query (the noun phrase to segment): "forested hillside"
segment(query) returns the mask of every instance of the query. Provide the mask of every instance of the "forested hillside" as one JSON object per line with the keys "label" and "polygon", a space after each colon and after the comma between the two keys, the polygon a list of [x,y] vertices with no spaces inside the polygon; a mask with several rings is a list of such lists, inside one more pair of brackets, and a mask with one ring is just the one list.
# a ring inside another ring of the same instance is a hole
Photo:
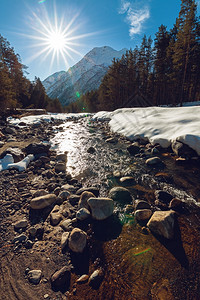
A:
{"label": "forested hillside", "polygon": [[19,55],[15,54],[14,50],[10,45],[10,44],[4,37],[0,35],[0,111],[2,112],[8,108],[45,108],[50,111],[61,111],[62,109],[61,105],[58,99],[51,99],[47,96],[44,88],[39,78],[37,78],[32,82],[27,79],[25,75],[27,71],[27,67],[22,64]]}
{"label": "forested hillside", "polygon": [[81,98],[77,103],[73,103],[68,109],[72,111],[78,111],[83,108],[88,111],[111,110],[122,107],[145,106],[169,104],[175,105],[180,104],[181,106],[184,101],[195,101],[200,100],[200,21],[197,15],[197,6],[194,0],[182,0],[181,9],[178,17],[173,28],[169,31],[165,25],[160,26],[155,36],[154,45],[151,37],[144,37],[140,46],[130,50],[119,60],[114,59],[113,63],[110,67],[108,72],[105,76],[99,89],[85,94]]}

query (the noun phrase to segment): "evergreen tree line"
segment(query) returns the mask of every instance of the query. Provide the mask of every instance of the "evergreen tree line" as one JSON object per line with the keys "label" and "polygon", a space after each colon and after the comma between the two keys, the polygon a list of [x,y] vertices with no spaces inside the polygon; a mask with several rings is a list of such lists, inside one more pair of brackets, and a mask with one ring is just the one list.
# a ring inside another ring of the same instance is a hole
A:
{"label": "evergreen tree line", "polygon": [[175,105],[187,102],[200,100],[200,20],[197,16],[197,6],[194,0],[182,0],[180,12],[175,24],[173,28],[168,31],[166,26],[161,25],[155,35],[154,46],[151,37],[144,36],[141,45],[133,50],[131,49],[124,54],[121,59],[114,59],[98,90],[89,92],[82,96],[76,103],[72,103],[68,108],[69,111],[81,111],[84,107],[87,111],[110,110],[122,107],[141,106],[145,106],[169,104]]}
{"label": "evergreen tree line", "polygon": [[62,107],[58,99],[51,99],[47,96],[44,88],[39,78],[35,77],[35,80],[32,82],[25,77],[27,67],[22,64],[21,60],[19,55],[15,53],[9,42],[0,34],[0,112],[4,111],[8,108],[12,109],[17,108],[45,108],[49,111],[56,112],[62,112]]}

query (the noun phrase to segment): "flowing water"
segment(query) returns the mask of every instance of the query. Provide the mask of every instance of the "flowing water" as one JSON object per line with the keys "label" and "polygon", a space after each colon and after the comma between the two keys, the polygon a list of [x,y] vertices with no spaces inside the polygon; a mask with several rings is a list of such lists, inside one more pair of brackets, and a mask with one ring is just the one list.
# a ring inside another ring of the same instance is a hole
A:
{"label": "flowing water", "polygon": [[[96,265],[103,267],[105,273],[103,282],[97,291],[90,289],[88,295],[88,286],[77,287],[77,292],[71,299],[161,299],[165,300],[176,299],[200,299],[200,284],[199,280],[200,262],[200,225],[198,208],[193,214],[179,215],[176,231],[176,240],[166,242],[161,239],[156,238],[150,233],[143,231],[141,226],[136,222],[132,214],[127,214],[124,208],[116,205],[115,216],[107,220],[93,224],[91,239],[91,256],[90,271],[94,270]],[[69,121],[55,128],[56,135],[52,140],[52,148],[59,153],[67,152],[67,172],[82,182],[83,186],[99,186],[101,196],[107,196],[110,188],[114,186],[120,185],[119,178],[113,176],[113,171],[118,171],[121,176],[133,176],[135,180],[135,185],[129,188],[134,198],[143,199],[153,203],[155,189],[161,189],[169,192],[175,197],[189,201],[198,200],[200,193],[199,182],[200,174],[198,162],[194,162],[177,167],[175,161],[169,153],[162,151],[159,155],[165,164],[160,168],[148,168],[145,163],[146,157],[134,157],[129,155],[126,149],[129,142],[124,138],[116,135],[112,144],[106,140],[111,136],[105,123],[92,123],[89,117],[76,121]]]}

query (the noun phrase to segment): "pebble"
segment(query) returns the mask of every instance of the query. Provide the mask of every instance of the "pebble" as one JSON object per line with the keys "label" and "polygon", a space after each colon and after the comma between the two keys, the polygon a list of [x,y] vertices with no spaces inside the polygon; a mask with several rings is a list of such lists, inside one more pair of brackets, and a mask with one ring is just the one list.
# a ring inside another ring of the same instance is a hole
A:
{"label": "pebble", "polygon": [[77,211],[76,216],[77,219],[81,221],[85,220],[86,219],[90,216],[90,214],[89,210],[85,208],[81,208],[81,209]]}
{"label": "pebble", "polygon": [[28,276],[29,282],[34,284],[36,284],[34,285],[39,284],[40,280],[41,280],[42,272],[41,270],[32,270],[28,272]]}
{"label": "pebble", "polygon": [[160,164],[162,162],[160,158],[158,157],[151,157],[153,158],[149,158],[146,160],[146,164],[149,165],[153,165]]}
{"label": "pebble", "polygon": [[76,282],[80,284],[85,283],[88,281],[89,277],[87,274],[82,275],[80,278],[78,278]]}
{"label": "pebble", "polygon": [[152,213],[153,212],[149,209],[139,209],[141,210],[136,210],[134,214],[135,218],[139,221],[143,221],[147,220],[151,217]]}

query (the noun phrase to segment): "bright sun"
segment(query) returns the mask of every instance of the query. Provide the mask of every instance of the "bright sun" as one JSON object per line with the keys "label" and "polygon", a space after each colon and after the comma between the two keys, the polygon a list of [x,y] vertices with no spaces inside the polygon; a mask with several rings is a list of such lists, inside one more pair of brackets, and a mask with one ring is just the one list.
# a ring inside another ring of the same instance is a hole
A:
{"label": "bright sun", "polygon": [[[31,23],[31,28],[36,34],[32,35],[23,34],[34,42],[31,47],[35,47],[36,50],[29,60],[30,62],[41,56],[42,61],[46,59],[47,57],[51,57],[51,62],[49,66],[51,68],[54,63],[62,60],[67,69],[69,66],[68,59],[73,60],[73,53],[82,57],[82,53],[75,49],[81,46],[80,40],[86,37],[91,36],[97,33],[88,33],[80,34],[80,30],[84,28],[79,20],[77,20],[81,12],[79,12],[67,18],[66,15],[61,17],[60,17],[58,21],[58,15],[55,6],[53,10],[54,13],[54,17],[48,15],[48,13],[45,8],[38,13],[32,12]],[[65,22],[68,18],[68,23]]]}
{"label": "bright sun", "polygon": [[48,40],[49,44],[49,47],[53,50],[59,51],[63,51],[66,45],[67,40],[66,39],[63,33],[61,32],[52,32],[49,36]]}

